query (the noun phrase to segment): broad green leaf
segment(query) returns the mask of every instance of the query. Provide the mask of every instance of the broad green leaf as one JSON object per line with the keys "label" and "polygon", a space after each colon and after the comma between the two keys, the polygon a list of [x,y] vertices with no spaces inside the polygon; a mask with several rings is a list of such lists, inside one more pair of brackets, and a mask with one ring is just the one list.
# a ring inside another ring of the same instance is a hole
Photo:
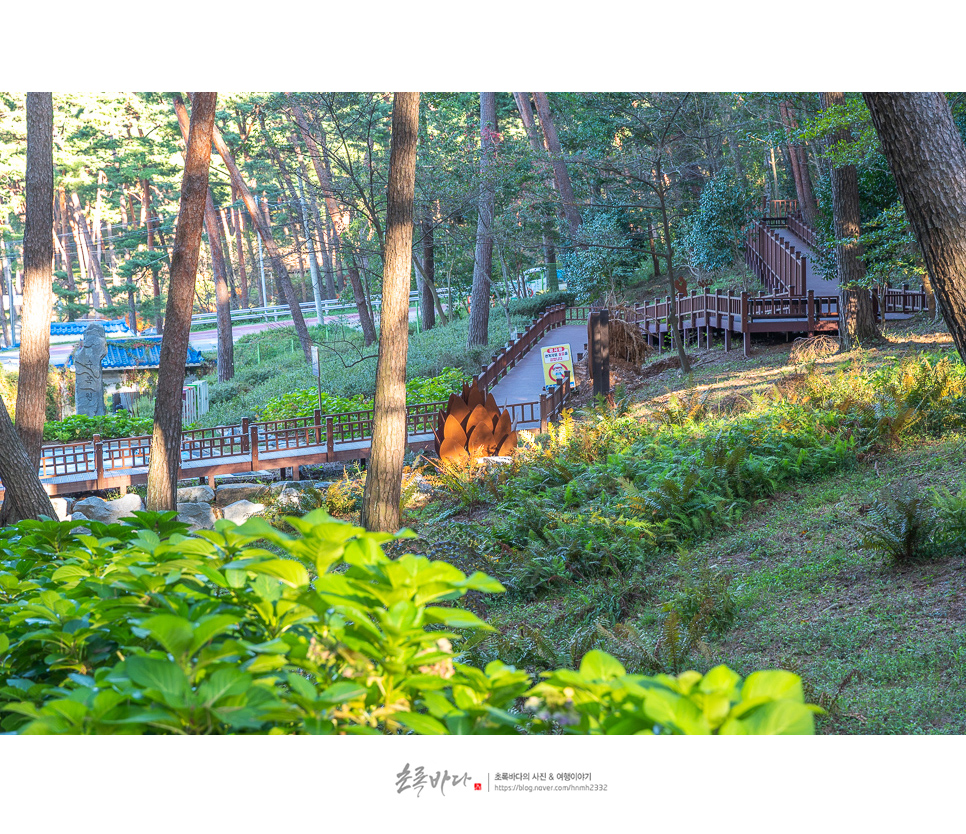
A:
{"label": "broad green leaf", "polygon": [[149,632],[151,636],[176,657],[180,657],[186,654],[191,647],[194,630],[191,622],[185,618],[170,614],[160,614],[142,621],[141,626]]}
{"label": "broad green leaf", "polygon": [[626,674],[625,668],[614,658],[605,652],[598,650],[592,650],[583,657],[579,669],[581,675],[592,680],[609,680],[620,677]]}
{"label": "broad green leaf", "polygon": [[299,588],[309,585],[309,572],[298,562],[288,559],[275,559],[270,561],[260,562],[250,566],[248,570],[257,573],[265,574],[276,578],[295,588]]}
{"label": "broad green leaf", "polygon": [[446,726],[436,719],[428,715],[409,712],[393,713],[393,719],[408,727],[419,735],[444,735],[448,734]]}
{"label": "broad green leaf", "polygon": [[75,565],[64,565],[56,570],[52,575],[52,579],[57,582],[63,582],[65,583],[78,580],[90,576],[90,572],[82,567]]}
{"label": "broad green leaf", "polygon": [[469,610],[458,608],[436,607],[427,607],[424,611],[426,622],[439,623],[455,628],[471,628],[489,631],[495,631],[495,629]]}
{"label": "broad green leaf", "polygon": [[137,685],[145,688],[159,690],[167,701],[174,703],[181,702],[188,691],[188,681],[183,671],[172,661],[136,655],[128,658],[125,662],[127,673],[131,680]]}
{"label": "broad green leaf", "polygon": [[759,698],[766,698],[775,700],[788,699],[800,703],[804,703],[804,694],[800,677],[792,673],[781,670],[764,670],[755,672],[747,677],[741,691],[742,700],[749,700]]}
{"label": "broad green leaf", "polygon": [[335,705],[344,703],[364,697],[368,691],[365,687],[360,684],[349,681],[341,681],[328,688],[319,695],[319,699],[322,703]]}
{"label": "broad green leaf", "polygon": [[[719,665],[710,670],[701,680],[698,689],[703,693],[717,692],[730,695],[740,681],[740,676],[725,665]],[[737,692],[733,693],[737,696]]]}
{"label": "broad green leaf", "polygon": [[787,735],[814,735],[814,713],[808,706],[788,700],[781,700],[764,704],[744,718],[728,721],[720,730],[720,734]]}

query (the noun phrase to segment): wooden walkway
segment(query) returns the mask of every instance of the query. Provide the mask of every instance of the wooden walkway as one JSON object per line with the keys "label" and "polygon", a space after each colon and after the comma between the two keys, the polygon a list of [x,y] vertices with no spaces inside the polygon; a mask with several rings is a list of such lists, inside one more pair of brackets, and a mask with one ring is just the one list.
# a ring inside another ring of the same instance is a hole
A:
{"label": "wooden walkway", "polygon": [[[324,415],[317,409],[313,416],[283,420],[242,423],[182,432],[180,479],[205,478],[213,487],[216,475],[278,470],[284,479],[287,468],[295,477],[300,466],[368,458],[371,450],[373,411]],[[493,391],[502,405],[505,400],[515,427],[545,430],[550,420],[560,413],[572,391],[569,379],[543,392],[539,346],[571,341],[574,352],[582,350],[590,307],[568,308],[560,305],[548,309],[528,326],[520,336],[500,350],[475,378],[483,389]],[[147,483],[151,435],[135,437],[50,444],[43,446],[40,477],[49,495],[72,494]],[[407,409],[407,447],[415,452],[434,448],[433,432],[438,412],[446,407],[445,401],[410,405]]]}
{"label": "wooden walkway", "polygon": [[[839,319],[839,286],[817,268],[813,245],[817,235],[794,211],[793,201],[772,201],[769,212],[746,230],[746,265],[772,291],[756,294],[743,292],[738,295],[692,291],[690,295],[669,296],[637,307],[630,317],[646,335],[650,345],[661,351],[672,347],[668,320],[673,310],[678,320],[677,327],[684,341],[704,341],[709,349],[716,334],[722,335],[725,350],[730,351],[733,337],[740,334],[745,355],[751,355],[751,336],[757,333],[774,333],[810,335],[823,332],[837,334]],[[905,285],[901,288],[889,288],[873,298],[878,318],[901,319],[927,307],[924,289],[911,290]],[[776,203],[780,209],[792,212],[783,215],[775,211]]]}

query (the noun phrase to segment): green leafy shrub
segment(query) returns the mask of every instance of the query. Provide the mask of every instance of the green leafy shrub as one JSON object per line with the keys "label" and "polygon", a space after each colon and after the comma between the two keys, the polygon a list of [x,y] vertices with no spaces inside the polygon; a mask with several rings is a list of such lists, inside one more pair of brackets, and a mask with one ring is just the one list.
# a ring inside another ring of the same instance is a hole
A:
{"label": "green leafy shrub", "polygon": [[[312,417],[316,408],[321,408],[322,414],[337,414],[372,409],[372,398],[361,395],[342,397],[324,393],[320,397],[317,388],[305,388],[284,393],[267,401],[257,412],[260,420],[277,420],[301,417]],[[417,377],[407,381],[407,404],[445,401],[453,393],[459,392],[469,377],[457,368],[446,368],[434,378]]]}
{"label": "green leafy shrub", "polygon": [[754,672],[743,682],[736,673],[724,666],[717,666],[703,676],[691,670],[676,677],[660,675],[651,678],[628,674],[621,664],[605,653],[594,650],[584,656],[578,671],[562,670],[546,674],[546,680],[534,687],[527,705],[540,721],[558,723],[568,734],[810,734],[813,730],[813,716],[822,710],[806,703],[800,678],[792,673],[781,671]]}
{"label": "green leafy shrub", "polygon": [[120,411],[115,413],[94,417],[83,415],[73,415],[59,421],[49,421],[45,423],[43,437],[45,441],[72,442],[92,439],[95,433],[105,439],[149,435],[153,429],[153,417],[134,417],[126,411]]}
{"label": "green leafy shrub", "polygon": [[[92,535],[75,535],[76,522],[24,522],[0,531],[0,726],[7,732],[30,734],[94,734],[357,733],[480,734],[566,731],[588,733],[812,733],[814,708],[804,703],[799,678],[784,672],[754,673],[744,682],[722,666],[703,676],[690,671],[676,678],[628,676],[618,662],[600,651],[586,654],[577,673],[559,669],[534,688],[527,674],[495,660],[481,669],[462,663],[452,643],[462,634],[491,628],[472,613],[453,604],[468,592],[500,593],[501,584],[479,572],[468,576],[449,564],[407,554],[389,560],[380,545],[409,536],[369,533],[317,511],[303,518],[285,518],[296,534],[288,535],[255,518],[240,526],[220,520],[214,530],[187,536],[173,513],[140,513],[124,524],[85,523]],[[527,696],[528,713],[517,706]]]}
{"label": "green leafy shrub", "polygon": [[519,316],[529,319],[537,318],[549,307],[563,304],[569,307],[575,305],[577,296],[575,292],[562,291],[542,293],[529,298],[510,299],[509,306],[511,315]]}

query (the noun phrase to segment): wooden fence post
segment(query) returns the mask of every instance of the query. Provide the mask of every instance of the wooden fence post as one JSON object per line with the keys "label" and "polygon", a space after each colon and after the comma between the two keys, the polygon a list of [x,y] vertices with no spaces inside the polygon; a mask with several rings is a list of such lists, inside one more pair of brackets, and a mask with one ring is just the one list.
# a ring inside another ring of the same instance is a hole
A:
{"label": "wooden fence post", "polygon": [[330,457],[334,455],[334,421],[333,417],[329,416],[326,419],[326,437],[327,457]]}
{"label": "wooden fence post", "polygon": [[741,310],[740,314],[741,320],[741,327],[743,335],[744,349],[744,354],[747,358],[751,355],[751,350],[749,304],[749,294],[746,290],[741,293]]}
{"label": "wooden fence post", "polygon": [[250,451],[249,424],[249,418],[243,417],[241,421],[241,454],[246,454]]}
{"label": "wooden fence post", "polygon": [[94,457],[96,477],[97,487],[99,489],[103,488],[104,471],[103,452],[103,446],[100,434],[94,434],[92,440],[94,448]]}
{"label": "wooden fence post", "polygon": [[260,469],[258,451],[258,428],[257,424],[251,424],[249,428],[250,440],[250,446],[252,462],[252,472]]}
{"label": "wooden fence post", "polygon": [[548,430],[548,425],[549,421],[548,418],[547,397],[545,393],[541,393],[540,398],[540,433],[546,433]]}
{"label": "wooden fence post", "polygon": [[808,290],[807,295],[806,307],[807,321],[807,328],[808,336],[810,337],[815,335],[815,313],[814,290]]}
{"label": "wooden fence post", "polygon": [[314,425],[315,445],[321,445],[321,409],[314,409]]}

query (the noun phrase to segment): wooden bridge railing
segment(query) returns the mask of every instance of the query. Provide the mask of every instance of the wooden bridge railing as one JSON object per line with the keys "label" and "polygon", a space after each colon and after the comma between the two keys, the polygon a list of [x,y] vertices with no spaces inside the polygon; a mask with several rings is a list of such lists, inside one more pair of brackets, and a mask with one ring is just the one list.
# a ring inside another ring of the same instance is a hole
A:
{"label": "wooden bridge railing", "polygon": [[771,217],[788,217],[798,213],[799,209],[799,204],[798,200],[777,199],[769,199],[767,196],[762,198],[761,211],[762,216]]}
{"label": "wooden bridge railing", "polygon": [[785,241],[770,227],[761,220],[746,231],[746,264],[774,293],[787,293],[797,296],[806,295],[807,257]]}
{"label": "wooden bridge railing", "polygon": [[807,223],[798,213],[787,216],[787,227],[789,231],[796,235],[809,247],[814,251],[818,248],[818,238],[817,233],[814,228]]}
{"label": "wooden bridge railing", "polygon": [[[316,408],[312,416],[262,421],[243,420],[238,424],[183,431],[181,447],[181,468],[184,477],[196,477],[216,471],[252,471],[264,467],[273,468],[284,458],[290,466],[300,457],[315,459],[347,458],[365,451],[372,436],[373,410],[326,415]],[[79,491],[144,481],[149,459],[151,435],[106,440],[97,435],[90,441],[44,445],[39,472],[42,479],[60,479],[61,483],[47,484],[51,492]],[[585,321],[592,307],[570,307],[559,305],[549,308],[492,359],[477,378],[487,390],[534,348],[547,331],[571,322]],[[553,386],[539,400],[508,405],[514,423],[538,423],[544,431],[549,420],[558,415],[573,391],[569,376],[562,385]],[[445,409],[446,402],[427,402],[407,406],[407,434],[413,447],[424,448],[430,445],[438,411]]]}

